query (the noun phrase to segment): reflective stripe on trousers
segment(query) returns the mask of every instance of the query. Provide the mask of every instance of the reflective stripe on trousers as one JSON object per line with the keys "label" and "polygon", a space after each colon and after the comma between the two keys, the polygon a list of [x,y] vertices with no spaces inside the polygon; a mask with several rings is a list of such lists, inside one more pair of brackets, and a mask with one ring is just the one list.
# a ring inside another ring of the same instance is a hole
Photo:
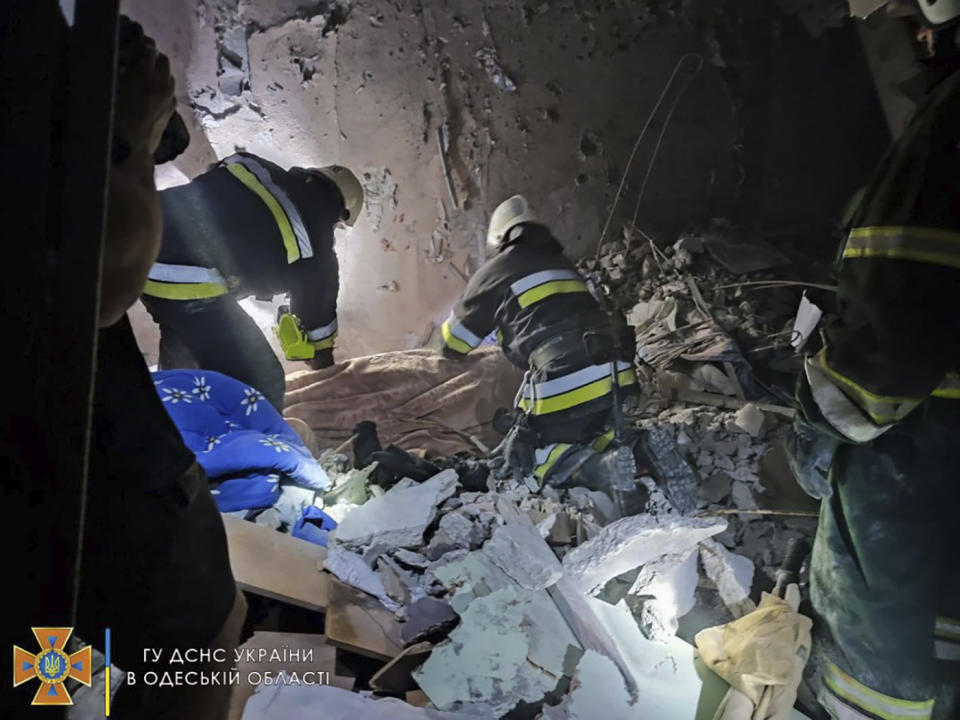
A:
{"label": "reflective stripe on trousers", "polygon": [[887,696],[861,684],[834,664],[830,662],[824,672],[824,683],[821,691],[820,702],[836,720],[875,720],[879,717],[883,720],[928,720],[931,716],[935,700],[911,701]]}
{"label": "reflective stripe on trousers", "polygon": [[143,293],[158,298],[176,300],[189,300],[213,298],[228,294],[228,287],[220,272],[214,268],[162,263],[155,263],[151,269]]}
{"label": "reflective stripe on trousers", "polygon": [[316,328],[307,332],[307,338],[310,342],[317,350],[333,348],[338,334],[338,323],[336,318],[332,322],[322,327]]}
{"label": "reflective stripe on trousers", "polygon": [[268,170],[253,158],[235,155],[224,160],[223,164],[229,172],[260,198],[271,212],[281,234],[289,263],[304,258],[309,258],[313,256],[312,244],[296,207],[287,195],[272,179]]}
{"label": "reflective stripe on trousers", "polygon": [[[542,415],[565,410],[612,393],[611,370],[610,362],[587,367],[569,374],[543,381],[534,380],[524,386],[521,399],[518,405],[521,409],[534,415]],[[619,360],[617,364],[619,386],[625,387],[636,383],[636,376],[631,363]]]}

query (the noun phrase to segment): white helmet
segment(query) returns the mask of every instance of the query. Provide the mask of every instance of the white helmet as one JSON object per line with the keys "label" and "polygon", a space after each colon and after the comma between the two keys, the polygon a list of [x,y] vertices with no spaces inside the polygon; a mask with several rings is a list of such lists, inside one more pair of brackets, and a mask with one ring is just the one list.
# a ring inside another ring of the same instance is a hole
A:
{"label": "white helmet", "polygon": [[314,169],[317,173],[324,176],[334,183],[341,193],[347,214],[343,221],[348,226],[353,226],[357,220],[363,208],[364,200],[364,191],[362,185],[354,173],[346,167],[334,165]]}
{"label": "white helmet", "polygon": [[917,0],[918,5],[927,22],[934,26],[948,22],[960,16],[960,0]]}
{"label": "white helmet", "polygon": [[487,236],[487,255],[493,255],[501,249],[510,229],[521,223],[537,221],[537,217],[524,197],[520,195],[514,195],[497,206],[493,213],[489,224]]}

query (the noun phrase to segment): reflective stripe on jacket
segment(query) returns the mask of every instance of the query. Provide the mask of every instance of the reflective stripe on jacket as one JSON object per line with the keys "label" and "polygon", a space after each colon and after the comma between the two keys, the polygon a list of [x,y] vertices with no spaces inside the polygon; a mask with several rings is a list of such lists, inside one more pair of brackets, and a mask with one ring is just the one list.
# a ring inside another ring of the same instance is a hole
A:
{"label": "reflective stripe on jacket", "polygon": [[960,293],[960,73],[956,73],[939,85],[921,106],[902,137],[890,149],[865,191],[852,217],[838,263],[838,320],[823,330],[824,350],[809,362],[802,382],[809,384],[822,419],[814,408],[803,411],[815,425],[820,419],[854,442],[866,442],[901,420],[929,398],[960,399],[960,313],[956,312],[956,299]]}

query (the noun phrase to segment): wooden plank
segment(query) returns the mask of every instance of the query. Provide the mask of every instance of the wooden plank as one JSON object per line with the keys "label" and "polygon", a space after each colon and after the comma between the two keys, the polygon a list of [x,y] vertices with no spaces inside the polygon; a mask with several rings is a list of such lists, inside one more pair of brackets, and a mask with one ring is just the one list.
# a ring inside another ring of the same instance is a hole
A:
{"label": "wooden plank", "polygon": [[393,693],[403,693],[420,689],[412,676],[412,672],[425,662],[434,647],[430,642],[422,642],[410,646],[379,670],[370,680],[370,686],[378,692]]}
{"label": "wooden plank", "polygon": [[400,635],[400,625],[395,618],[377,599],[330,576],[329,581],[329,599],[326,618],[326,632],[328,642],[337,647],[368,657],[390,661],[404,651]]}
{"label": "wooden plank", "polygon": [[235,580],[242,590],[313,610],[324,611],[328,603],[328,575],[320,571],[326,555],[326,548],[254,523],[223,514],[228,543],[231,566]]}
{"label": "wooden plank", "polygon": [[429,697],[421,690],[418,690],[407,692],[405,698],[407,704],[417,707],[425,708],[429,706],[432,707]]}
{"label": "wooden plank", "polygon": [[[329,685],[349,690],[353,690],[355,679],[336,674],[336,649],[328,643],[324,635],[312,634],[257,631],[240,649],[241,655],[237,667],[241,681],[231,695],[228,720],[240,720],[249,697],[255,692],[256,686],[248,683],[248,677],[251,672],[265,672],[276,673],[281,671],[296,673],[301,679],[305,672],[325,672],[329,674]],[[283,654],[289,655],[291,651],[312,651],[312,660],[307,662],[281,660],[276,662],[270,660],[269,654],[262,663],[252,659],[246,653],[247,649],[254,650],[264,649],[270,652],[276,650]]]}

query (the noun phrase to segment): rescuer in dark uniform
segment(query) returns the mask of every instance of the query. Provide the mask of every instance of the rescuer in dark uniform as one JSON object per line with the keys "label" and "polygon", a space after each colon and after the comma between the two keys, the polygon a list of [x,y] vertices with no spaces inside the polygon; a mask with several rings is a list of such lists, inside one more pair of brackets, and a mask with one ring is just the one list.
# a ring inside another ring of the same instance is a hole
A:
{"label": "rescuer in dark uniform", "polygon": [[618,385],[626,393],[634,389],[637,381],[633,366],[634,344],[632,333],[625,325],[617,327],[600,306],[572,262],[566,258],[559,242],[537,219],[526,200],[518,194],[503,202],[493,213],[488,232],[488,261],[476,272],[442,328],[444,355],[457,358],[470,352],[495,330],[499,344],[512,363],[528,372],[516,402],[532,435],[527,444],[536,449],[536,459],[531,455],[538,477],[544,477],[554,462],[571,446],[589,444],[602,436],[610,423],[613,404],[612,350],[600,361],[589,346],[588,335],[612,338],[616,332],[621,355],[615,359]]}
{"label": "rescuer in dark uniform", "polygon": [[[820,701],[833,718],[934,718],[938,659],[954,666],[948,673],[957,679],[960,636],[960,584],[957,574],[960,445],[960,314],[955,303],[960,291],[960,72],[935,85],[902,136],[890,149],[863,195],[849,222],[838,266],[838,320],[823,331],[824,349],[806,360],[798,388],[799,411],[790,450],[791,465],[804,490],[823,501],[810,570],[812,603],[835,648],[823,672]],[[960,12],[960,3],[942,2],[933,8],[937,13]]]}
{"label": "rescuer in dark uniform", "polygon": [[257,325],[236,302],[244,296],[270,297],[289,292],[290,307],[278,317],[277,334],[287,359],[308,361],[315,370],[332,364],[337,328],[338,263],[334,250],[334,228],[341,222],[352,227],[363,207],[363,188],[354,174],[344,167],[332,166],[315,169],[293,168],[287,171],[259,157],[241,152],[224,160],[189,183],[161,192],[164,225],[162,246],[143,293],[143,302],[161,329],[160,367],[197,367],[218,371],[253,386],[282,412],[285,376],[279,361]]}

